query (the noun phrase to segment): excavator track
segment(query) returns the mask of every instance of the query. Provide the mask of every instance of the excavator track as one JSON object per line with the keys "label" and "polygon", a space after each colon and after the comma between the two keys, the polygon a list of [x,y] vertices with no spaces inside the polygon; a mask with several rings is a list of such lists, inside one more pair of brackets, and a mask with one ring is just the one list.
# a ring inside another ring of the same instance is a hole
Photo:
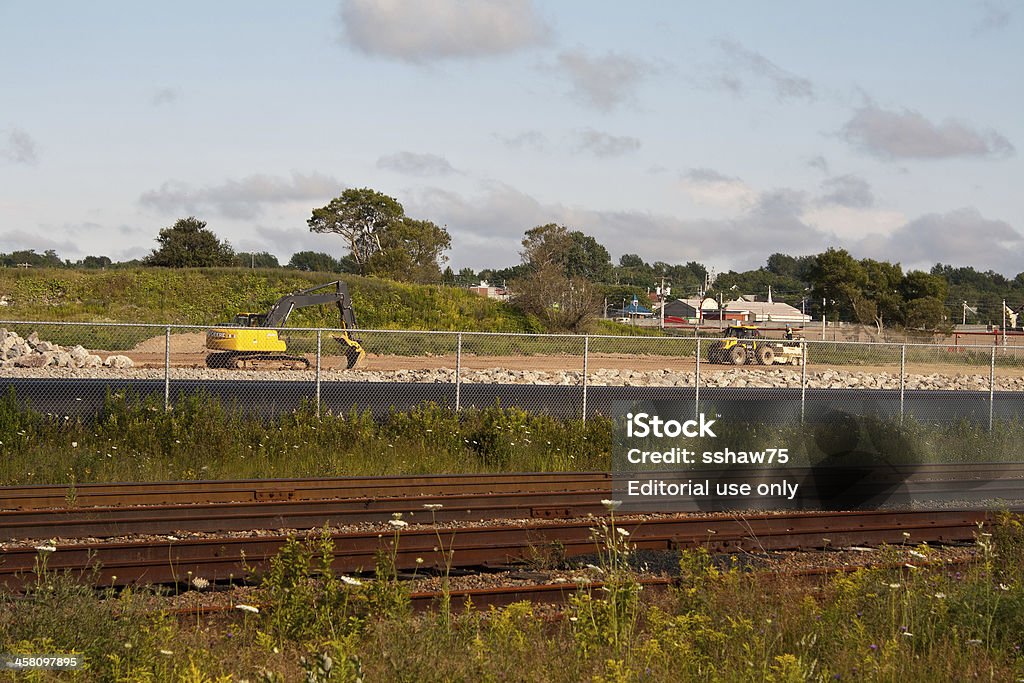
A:
{"label": "excavator track", "polygon": [[208,354],[206,358],[206,365],[210,368],[244,369],[259,370],[269,369],[274,370],[308,370],[311,366],[310,362],[304,357],[281,354],[263,353],[224,352]]}

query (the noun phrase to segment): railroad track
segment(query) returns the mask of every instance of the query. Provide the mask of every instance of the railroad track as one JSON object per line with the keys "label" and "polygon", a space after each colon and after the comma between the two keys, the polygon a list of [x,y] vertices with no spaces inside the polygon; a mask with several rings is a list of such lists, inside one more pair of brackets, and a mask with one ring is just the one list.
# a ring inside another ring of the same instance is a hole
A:
{"label": "railroad track", "polygon": [[[872,511],[646,519],[624,518],[616,521],[638,550],[672,550],[704,545],[714,552],[764,551],[925,542],[940,543],[970,541],[990,516],[986,512],[924,511],[910,512]],[[130,542],[57,544],[54,552],[28,547],[6,548],[0,555],[0,582],[13,590],[37,578],[35,573],[40,554],[44,554],[48,570],[86,573],[100,586],[140,583],[182,583],[195,576],[212,581],[235,580],[261,570],[289,539],[284,535],[255,536],[190,539],[156,537]],[[548,561],[593,554],[596,550],[592,519],[446,528],[414,525],[394,531],[385,524],[368,531],[351,531],[329,534],[333,545],[332,569],[349,574],[373,570],[379,553],[390,553],[398,569],[499,566],[535,561],[540,557]]]}
{"label": "railroad track", "polygon": [[453,474],[442,475],[274,479],[103,483],[67,485],[37,485],[0,487],[0,510],[51,508],[69,508],[246,502],[260,502],[448,495],[452,494],[569,491],[587,491],[610,487],[611,475],[604,472],[581,472],[575,473]]}
{"label": "railroad track", "polygon": [[[154,535],[231,532],[272,529],[311,529],[325,526],[338,527],[385,522],[398,513],[409,522],[477,522],[507,519],[567,519],[607,513],[601,500],[612,497],[611,476],[605,472],[484,475],[440,475],[404,477],[172,482],[80,485],[72,491],[54,486],[0,487],[0,540],[106,538]],[[934,465],[881,471],[864,485],[889,485],[895,476],[915,499],[939,501],[961,498],[969,490],[973,496],[1007,500],[1024,499],[1024,465],[1008,464]],[[777,476],[781,470],[738,470],[699,472],[720,482],[755,480],[762,474]],[[807,468],[789,468],[784,473],[804,480],[812,473]],[[737,499],[733,507],[741,508],[744,501]]]}

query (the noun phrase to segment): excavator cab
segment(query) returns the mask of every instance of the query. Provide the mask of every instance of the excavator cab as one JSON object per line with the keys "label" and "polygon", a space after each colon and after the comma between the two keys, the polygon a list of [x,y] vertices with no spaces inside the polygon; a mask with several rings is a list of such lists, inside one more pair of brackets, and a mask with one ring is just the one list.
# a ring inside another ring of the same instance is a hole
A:
{"label": "excavator cab", "polygon": [[236,327],[263,327],[266,319],[266,314],[241,313],[236,315],[233,321],[233,325]]}

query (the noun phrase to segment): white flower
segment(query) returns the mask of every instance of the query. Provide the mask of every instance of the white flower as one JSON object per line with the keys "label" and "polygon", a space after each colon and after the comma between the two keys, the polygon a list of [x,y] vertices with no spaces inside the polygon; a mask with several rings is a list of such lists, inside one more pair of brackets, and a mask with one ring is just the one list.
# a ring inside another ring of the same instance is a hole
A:
{"label": "white flower", "polygon": [[913,637],[913,635],[911,632],[907,631],[906,631],[902,633],[903,636],[908,637]]}
{"label": "white flower", "polygon": [[909,532],[903,532],[902,534],[904,538],[909,538],[911,537],[911,533]]}
{"label": "white flower", "polygon": [[625,529],[621,528],[617,528],[616,531],[621,535],[624,537],[627,537],[631,534]]}
{"label": "white flower", "polygon": [[940,592],[934,594],[934,597],[938,599],[945,599],[947,594]]}
{"label": "white flower", "polygon": [[431,504],[424,504],[423,507],[428,510],[438,510],[443,508],[443,504],[437,503]]}
{"label": "white flower", "polygon": [[160,652],[159,653],[166,656],[170,656],[174,654],[174,652],[170,650],[162,649],[158,651]]}
{"label": "white flower", "polygon": [[887,586],[893,589],[896,589],[900,587],[900,584],[898,583],[891,583]]}
{"label": "white flower", "polygon": [[906,563],[905,562],[904,567],[912,570],[916,570],[920,568],[910,563]]}
{"label": "white flower", "polygon": [[78,443],[77,441],[73,441],[71,444],[73,448],[77,448],[78,447]]}
{"label": "white flower", "polygon": [[609,499],[602,499],[601,504],[610,510],[617,509],[622,503],[622,501],[615,500]]}
{"label": "white flower", "polygon": [[1005,591],[1009,591],[1010,587],[1002,583],[1001,582],[998,586],[1000,590]]}
{"label": "white flower", "polygon": [[257,614],[259,613],[259,609],[254,606],[242,604],[237,604],[235,608],[242,611]]}
{"label": "white flower", "polygon": [[361,581],[352,577],[341,575],[339,578],[343,583],[354,586],[359,586],[363,585]]}
{"label": "white flower", "polygon": [[209,580],[202,577],[194,577],[191,582],[193,587],[199,590],[202,590],[208,588],[210,584]]}
{"label": "white flower", "polygon": [[389,525],[395,529],[399,529],[404,528],[408,526],[408,522],[400,519],[393,519],[388,521]]}
{"label": "white flower", "polygon": [[982,640],[978,639],[970,639],[966,641],[967,644],[972,645],[978,645],[982,643]]}
{"label": "white flower", "polygon": [[927,557],[926,555],[918,551],[914,550],[910,550],[909,553],[913,556],[924,559],[928,558]]}
{"label": "white flower", "polygon": [[57,548],[52,545],[41,545],[34,548],[39,552],[44,552],[49,553],[56,552]]}

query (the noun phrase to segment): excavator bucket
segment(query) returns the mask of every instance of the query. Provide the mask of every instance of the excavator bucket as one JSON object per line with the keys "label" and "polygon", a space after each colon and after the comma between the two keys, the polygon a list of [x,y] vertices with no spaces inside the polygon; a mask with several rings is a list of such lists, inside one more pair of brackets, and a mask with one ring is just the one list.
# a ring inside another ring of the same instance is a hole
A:
{"label": "excavator bucket", "polygon": [[347,336],[335,336],[334,338],[342,348],[342,351],[347,360],[347,368],[351,369],[357,366],[365,357],[366,353],[358,340],[351,339]]}

